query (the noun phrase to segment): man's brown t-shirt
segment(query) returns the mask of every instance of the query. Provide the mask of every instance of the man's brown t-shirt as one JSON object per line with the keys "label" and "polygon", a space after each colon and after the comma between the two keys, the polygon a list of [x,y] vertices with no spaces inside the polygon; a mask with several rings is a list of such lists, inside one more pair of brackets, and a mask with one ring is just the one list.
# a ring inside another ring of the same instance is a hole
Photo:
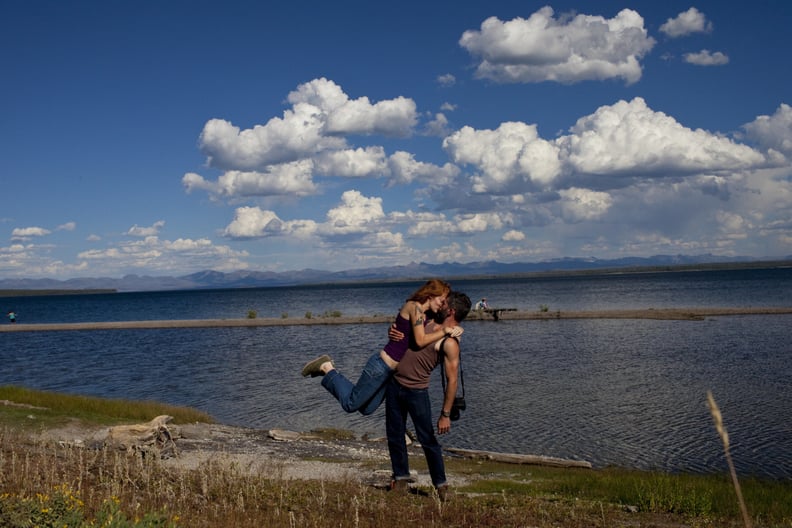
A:
{"label": "man's brown t-shirt", "polygon": [[[415,389],[424,389],[428,388],[432,370],[439,364],[441,354],[435,348],[437,342],[433,342],[418,351],[410,349],[399,363],[394,375],[399,384],[406,388]],[[426,325],[426,334],[436,331],[439,326],[437,323],[431,322]]]}

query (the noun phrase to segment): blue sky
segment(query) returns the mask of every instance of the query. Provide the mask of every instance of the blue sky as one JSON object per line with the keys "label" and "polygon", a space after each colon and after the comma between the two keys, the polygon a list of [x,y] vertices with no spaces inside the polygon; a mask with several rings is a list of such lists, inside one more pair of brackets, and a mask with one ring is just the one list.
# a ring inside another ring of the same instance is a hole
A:
{"label": "blue sky", "polygon": [[0,11],[0,278],[148,275],[181,275],[205,269],[279,271],[309,268],[335,270],[423,262],[536,261],[562,257],[611,258],[660,254],[703,254],[778,257],[792,254],[792,31],[792,3],[784,1],[489,2],[341,2],[79,1],[3,0]]}

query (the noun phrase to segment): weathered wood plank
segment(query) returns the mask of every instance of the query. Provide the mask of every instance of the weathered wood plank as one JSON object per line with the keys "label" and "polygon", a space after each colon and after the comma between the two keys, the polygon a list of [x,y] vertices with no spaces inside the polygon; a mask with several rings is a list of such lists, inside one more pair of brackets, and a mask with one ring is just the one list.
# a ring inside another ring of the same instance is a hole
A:
{"label": "weathered wood plank", "polygon": [[473,450],[457,448],[444,448],[450,453],[473,459],[482,459],[515,464],[520,464],[539,465],[557,467],[580,468],[592,469],[591,463],[585,461],[565,459],[535,455],[530,455],[510,453],[502,453],[489,451]]}

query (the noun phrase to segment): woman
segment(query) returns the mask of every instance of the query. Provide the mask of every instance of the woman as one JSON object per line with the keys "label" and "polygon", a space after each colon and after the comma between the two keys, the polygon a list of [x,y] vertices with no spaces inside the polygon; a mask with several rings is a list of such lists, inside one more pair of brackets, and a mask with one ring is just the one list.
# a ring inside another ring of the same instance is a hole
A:
{"label": "woman", "polygon": [[323,376],[322,385],[336,397],[344,410],[348,412],[358,411],[365,415],[371,414],[383,402],[386,383],[410,347],[420,349],[446,336],[459,337],[464,331],[458,326],[451,328],[442,328],[430,333],[425,333],[426,311],[438,312],[444,305],[446,297],[450,291],[450,284],[436,278],[428,281],[408,298],[397,314],[395,325],[396,329],[403,333],[404,337],[398,341],[390,340],[383,349],[369,358],[358,381],[354,384],[336,370],[329,355],[323,355],[306,364],[301,371],[303,376]]}

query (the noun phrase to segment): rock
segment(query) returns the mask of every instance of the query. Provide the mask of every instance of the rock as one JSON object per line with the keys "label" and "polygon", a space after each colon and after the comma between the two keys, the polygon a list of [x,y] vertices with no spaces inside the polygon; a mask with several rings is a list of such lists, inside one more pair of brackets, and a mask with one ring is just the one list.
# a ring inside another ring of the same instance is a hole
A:
{"label": "rock", "polygon": [[275,440],[282,441],[295,441],[300,439],[302,435],[298,432],[291,431],[279,429],[272,429],[268,431],[268,437]]}
{"label": "rock", "polygon": [[176,449],[174,437],[167,425],[173,418],[167,415],[161,415],[147,423],[139,424],[115,426],[110,428],[105,442],[108,446],[130,452],[140,452],[141,454],[152,453],[161,458],[167,458],[176,454]]}

